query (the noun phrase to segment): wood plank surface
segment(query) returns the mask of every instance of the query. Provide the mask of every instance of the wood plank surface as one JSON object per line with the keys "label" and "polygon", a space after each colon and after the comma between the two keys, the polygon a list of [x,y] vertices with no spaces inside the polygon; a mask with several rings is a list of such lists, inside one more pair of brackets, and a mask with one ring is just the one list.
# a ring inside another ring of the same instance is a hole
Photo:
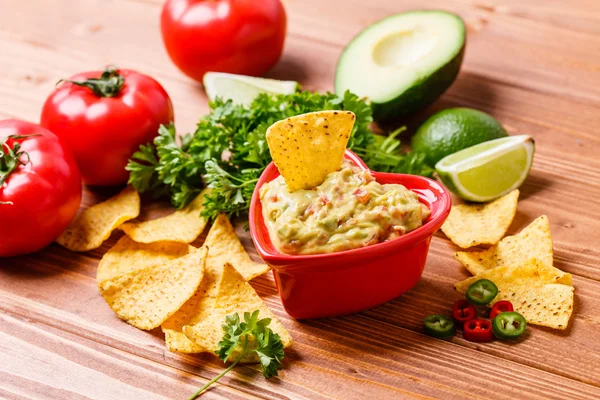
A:
{"label": "wood plank surface", "polygon": [[[568,330],[560,332],[533,326],[517,343],[472,344],[458,335],[448,342],[427,337],[422,333],[422,318],[429,313],[446,312],[457,296],[451,284],[469,275],[451,257],[456,248],[439,232],[433,240],[423,279],[408,294],[376,308],[347,317],[295,322],[283,310],[271,276],[262,276],[251,283],[294,337],[279,378],[264,380],[257,366],[239,366],[205,394],[204,398],[334,399],[461,398],[600,399],[600,206],[600,9],[598,0],[485,0],[370,0],[287,0],[289,26],[284,55],[269,77],[298,80],[308,90],[331,91],[336,61],[344,45],[363,27],[391,13],[418,8],[439,8],[459,13],[468,25],[468,44],[462,72],[453,87],[433,106],[406,122],[410,132],[432,112],[453,105],[479,108],[497,117],[511,133],[529,133],[536,139],[536,156],[531,174],[523,187],[518,213],[509,232],[517,232],[542,213],[548,215],[554,240],[556,266],[574,275],[575,311]],[[95,271],[101,255],[115,243],[121,233],[116,233],[98,250],[78,255],[54,245],[36,254],[0,260],[0,399],[184,399],[221,370],[223,364],[210,355],[183,355],[166,351],[161,331],[142,332],[120,321],[103,301],[96,288]],[[96,69],[109,63],[140,70],[159,79],[173,99],[179,132],[190,131],[208,108],[202,88],[178,72],[164,52],[158,28],[161,0],[54,0],[0,0],[0,118],[13,117],[38,122],[41,106],[57,80],[83,70]],[[87,207],[116,192],[112,189],[86,190],[82,207]],[[168,212],[167,204],[144,201],[143,220]],[[236,228],[251,256],[258,258],[241,219]]]}

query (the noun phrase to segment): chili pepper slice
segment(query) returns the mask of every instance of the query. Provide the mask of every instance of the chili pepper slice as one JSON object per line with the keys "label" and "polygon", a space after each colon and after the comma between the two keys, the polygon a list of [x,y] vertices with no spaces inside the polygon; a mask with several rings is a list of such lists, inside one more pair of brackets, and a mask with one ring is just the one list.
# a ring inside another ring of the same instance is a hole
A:
{"label": "chili pepper slice", "polygon": [[429,335],[438,338],[446,338],[450,337],[454,335],[456,329],[454,321],[450,318],[446,316],[437,314],[433,314],[426,317],[424,319],[425,332]]}
{"label": "chili pepper slice", "polygon": [[458,326],[461,327],[468,321],[477,317],[477,313],[475,307],[466,300],[462,299],[455,302],[452,308],[452,315]]}
{"label": "chili pepper slice", "polygon": [[526,320],[522,315],[516,312],[502,312],[493,319],[492,324],[493,333],[500,339],[516,339],[524,333],[527,325]]}
{"label": "chili pepper slice", "polygon": [[498,289],[496,285],[491,281],[486,279],[480,279],[469,286],[469,287],[466,293],[466,297],[469,302],[475,305],[483,306],[488,304],[495,298],[498,293]]}
{"label": "chili pepper slice", "polygon": [[492,320],[499,314],[503,312],[510,312],[515,311],[511,302],[506,300],[502,300],[495,303],[492,308],[490,312],[490,320]]}
{"label": "chili pepper slice", "polygon": [[494,335],[492,331],[491,323],[487,320],[479,319],[473,319],[465,323],[464,327],[463,334],[464,339],[474,342],[488,342],[493,340]]}

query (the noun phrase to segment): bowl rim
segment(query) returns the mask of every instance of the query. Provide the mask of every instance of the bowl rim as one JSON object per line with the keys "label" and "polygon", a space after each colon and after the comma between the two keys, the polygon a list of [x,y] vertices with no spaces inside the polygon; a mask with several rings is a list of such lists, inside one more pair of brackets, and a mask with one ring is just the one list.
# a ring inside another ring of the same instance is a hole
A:
{"label": "bowl rim", "polygon": [[[272,242],[265,224],[260,203],[259,191],[262,186],[281,175],[272,161],[265,169],[259,179],[252,195],[249,213],[249,225],[252,239],[259,254],[264,261],[276,268],[278,264],[289,265],[301,263],[331,261],[336,258],[345,257],[368,257],[383,254],[401,247],[408,247],[434,234],[441,226],[448,216],[452,204],[449,192],[443,185],[432,179],[416,175],[391,173],[384,173],[371,171],[376,180],[391,175],[395,177],[406,177],[406,179],[419,180],[426,183],[429,188],[434,190],[438,195],[431,204],[438,203],[443,204],[427,220],[422,226],[404,235],[391,240],[353,249],[330,253],[302,254],[295,255],[282,253],[277,250]],[[351,161],[363,170],[370,170],[359,156],[347,149],[343,157]],[[262,239],[271,245],[273,250],[268,249],[263,246]],[[419,194],[420,202],[422,193],[417,190],[410,189]],[[269,174],[274,176],[268,180]]]}

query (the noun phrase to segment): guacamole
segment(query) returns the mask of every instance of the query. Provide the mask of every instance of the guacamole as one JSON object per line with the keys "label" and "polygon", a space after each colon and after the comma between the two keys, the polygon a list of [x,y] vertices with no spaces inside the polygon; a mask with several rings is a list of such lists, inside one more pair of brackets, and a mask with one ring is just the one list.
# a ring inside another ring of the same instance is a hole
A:
{"label": "guacamole", "polygon": [[398,184],[378,184],[369,171],[365,171],[344,160],[341,170],[328,174],[324,182],[312,190],[298,190],[290,193],[282,176],[260,187],[260,195],[264,220],[273,244],[280,252],[288,254],[311,254],[337,252],[366,246],[395,238],[420,227],[430,214],[429,208],[419,202],[417,194]]}

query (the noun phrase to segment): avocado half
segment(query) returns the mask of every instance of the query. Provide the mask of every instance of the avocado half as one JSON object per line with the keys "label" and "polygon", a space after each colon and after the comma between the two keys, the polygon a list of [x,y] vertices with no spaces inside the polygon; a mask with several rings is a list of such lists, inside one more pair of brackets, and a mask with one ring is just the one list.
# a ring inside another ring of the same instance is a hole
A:
{"label": "avocado half", "polygon": [[465,24],[459,16],[445,11],[423,10],[399,13],[385,18],[371,25],[353,38],[343,51],[338,61],[335,78],[335,91],[339,96],[348,90],[371,101],[374,117],[377,121],[409,116],[421,110],[432,103],[451,86],[459,72],[464,53],[466,38]]}

